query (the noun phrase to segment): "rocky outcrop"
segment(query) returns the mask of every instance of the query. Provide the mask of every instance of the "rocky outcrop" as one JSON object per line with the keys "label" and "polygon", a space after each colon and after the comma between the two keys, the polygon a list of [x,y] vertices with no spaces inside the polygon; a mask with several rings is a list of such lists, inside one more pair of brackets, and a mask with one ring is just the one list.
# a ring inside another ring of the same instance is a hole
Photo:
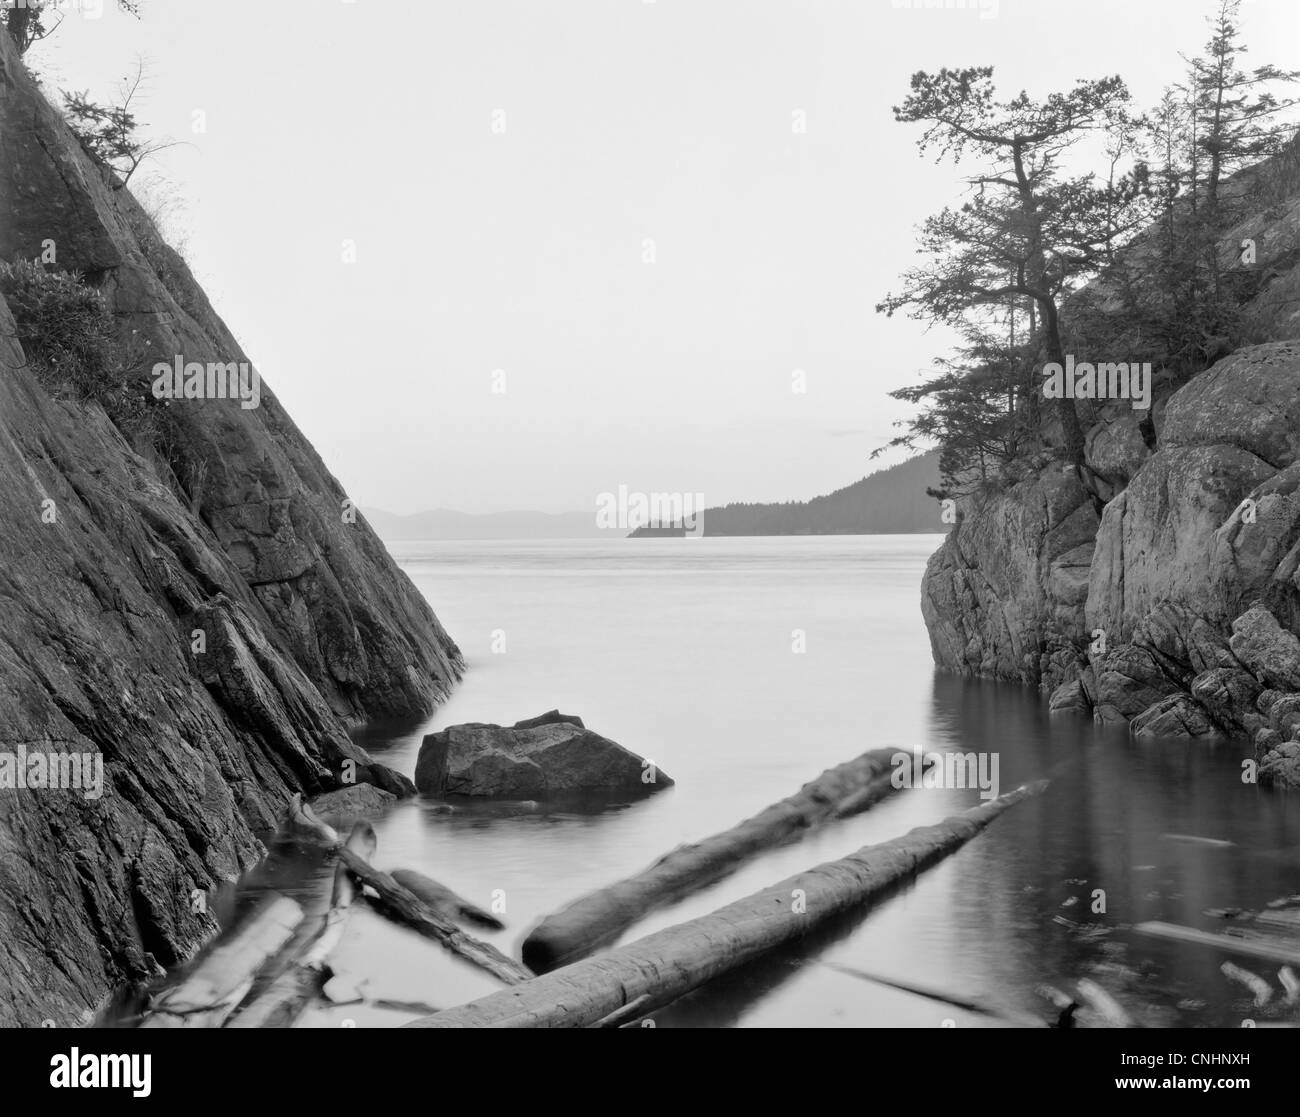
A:
{"label": "rocky outcrop", "polygon": [[965,503],[960,521],[929,563],[922,586],[922,607],[936,662],[961,672],[1040,684],[1045,678],[1058,682],[1079,668],[1078,648],[1086,643],[1082,612],[1098,518],[1086,491],[1075,478],[1054,466],[1006,490],[976,494]]}
{"label": "rocky outcrop", "polygon": [[[117,985],[184,962],[216,928],[200,896],[252,865],[292,793],[317,794],[356,780],[408,794],[411,784],[352,744],[347,725],[367,717],[429,711],[460,674],[460,653],[362,519],[349,516],[346,495],[265,385],[257,409],[242,409],[237,399],[172,401],[163,439],[125,435],[99,405],[56,396],[33,374],[9,309],[0,301],[0,714],[0,753],[85,754],[102,762],[103,794],[0,786],[0,1026],[84,1022]],[[152,359],[237,363],[247,359],[184,265],[126,190],[87,158],[0,34],[0,259],[34,258],[53,247],[58,267],[84,274],[141,351],[141,394],[147,394]]]}
{"label": "rocky outcrop", "polygon": [[540,800],[594,794],[605,797],[636,798],[672,785],[673,781],[653,764],[612,741],[576,724],[579,719],[549,720],[545,716],[510,727],[481,723],[458,724],[423,738],[414,779],[421,793],[434,797],[469,796],[524,800]]}
{"label": "rocky outcrop", "polygon": [[1201,737],[1217,735],[1219,731],[1202,706],[1187,694],[1178,693],[1163,699],[1142,712],[1131,721],[1130,729],[1135,737]]}
{"label": "rocky outcrop", "polygon": [[[1073,472],[1046,463],[963,500],[958,524],[927,565],[921,600],[936,663],[951,671],[1033,683],[1049,693],[1052,713],[1090,713],[1101,721],[1128,722],[1143,737],[1228,735],[1255,741],[1261,781],[1298,784],[1291,746],[1300,708],[1300,481],[1300,287],[1300,141],[1287,154],[1240,175],[1228,196],[1256,198],[1224,241],[1225,268],[1242,236],[1254,238],[1262,253],[1257,273],[1232,275],[1247,294],[1241,313],[1259,342],[1229,354],[1180,385],[1167,370],[1156,369],[1157,390],[1148,423],[1123,404],[1079,405],[1086,424],[1086,458],[1105,506],[1099,518]],[[1123,301],[1100,282],[1085,296],[1103,312]]]}
{"label": "rocky outcrop", "polygon": [[320,795],[311,801],[310,806],[317,817],[345,837],[355,822],[377,818],[383,815],[398,801],[398,797],[369,783],[360,783]]}
{"label": "rocky outcrop", "polygon": [[[1300,342],[1255,345],[1233,354],[1194,378],[1167,401],[1158,449],[1144,460],[1124,490],[1106,504],[1091,543],[1079,541],[1075,555],[1089,555],[1085,592],[1060,574],[1065,554],[1045,494],[1061,492],[1058,472],[1050,468],[994,497],[967,500],[961,522],[930,563],[923,586],[923,607],[938,664],[957,670],[1036,683],[1050,692],[1053,712],[1089,711],[1100,721],[1128,722],[1138,735],[1196,737],[1225,733],[1257,740],[1262,780],[1292,783],[1289,742],[1300,723],[1300,640],[1292,631],[1300,622],[1300,466],[1295,425],[1300,404]],[[1091,522],[1074,509],[1074,525]]]}

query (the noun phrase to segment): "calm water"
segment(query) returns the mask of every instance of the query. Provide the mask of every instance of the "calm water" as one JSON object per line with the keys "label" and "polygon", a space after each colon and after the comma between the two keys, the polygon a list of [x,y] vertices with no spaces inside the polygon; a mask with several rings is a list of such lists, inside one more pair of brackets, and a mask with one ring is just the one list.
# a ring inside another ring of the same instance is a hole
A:
{"label": "calm water", "polygon": [[[586,817],[506,804],[455,810],[422,799],[402,804],[379,826],[378,866],[418,868],[484,905],[501,889],[509,930],[488,937],[513,955],[533,922],[578,895],[637,870],[674,846],[725,828],[790,793],[823,770],[876,746],[997,752],[1002,790],[1053,771],[1049,794],[1015,808],[969,845],[881,904],[656,1014],[658,1025],[769,1026],[986,1026],[997,1021],[841,974],[828,961],[1044,1019],[1051,1013],[1034,986],[1093,979],[1119,999],[1141,1023],[1200,1026],[1285,1017],[1283,1008],[1257,1010],[1217,969],[1223,957],[1208,949],[1160,943],[1132,933],[1132,923],[1153,919],[1221,930],[1206,908],[1254,908],[1300,890],[1300,824],[1294,800],[1240,783],[1241,744],[1137,743],[1082,719],[1048,719],[1043,699],[1032,689],[954,679],[934,672],[918,602],[921,571],[939,536],[397,544],[392,550],[460,644],[470,669],[452,698],[425,726],[375,727],[362,739],[388,763],[411,775],[423,733],[462,721],[512,722],[557,707],[660,765],[678,784],[637,805]],[[772,852],[691,900],[647,918],[629,938],[699,915],[794,873],[977,803],[978,791],[902,791],[867,813]],[[355,912],[336,968],[366,983],[364,995],[448,1007],[496,990],[496,982],[364,910]],[[304,1024],[391,1026],[412,1015],[367,1004],[313,1012]],[[1277,966],[1236,959],[1272,980]],[[1092,912],[1095,889],[1105,890],[1105,914]],[[1216,846],[1165,835],[1216,839]]]}

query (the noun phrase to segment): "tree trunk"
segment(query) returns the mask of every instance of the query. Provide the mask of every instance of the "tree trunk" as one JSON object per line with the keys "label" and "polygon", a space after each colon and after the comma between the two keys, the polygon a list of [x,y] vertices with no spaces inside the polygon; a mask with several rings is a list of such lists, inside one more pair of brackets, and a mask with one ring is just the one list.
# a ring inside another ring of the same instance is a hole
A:
{"label": "tree trunk", "polygon": [[[1078,418],[1074,400],[1063,394],[1057,403],[1062,426],[1062,433],[1067,460],[1077,466],[1085,465],[1085,436]],[[1049,299],[1044,299],[1039,301],[1043,314],[1046,348],[1049,360],[1058,364],[1064,369],[1066,360],[1059,328],[1059,316],[1054,303]]]}
{"label": "tree trunk", "polygon": [[897,750],[874,750],[824,773],[792,795],[726,831],[669,852],[640,873],[582,897],[544,920],[526,937],[521,953],[527,967],[540,974],[577,960],[618,938],[626,929],[652,911],[670,905],[731,874],[757,853],[799,838],[817,824],[861,810],[892,790],[890,782],[891,760]]}
{"label": "tree trunk", "polygon": [[30,8],[23,6],[8,10],[5,14],[7,30],[16,46],[20,56],[26,51],[30,44],[29,39],[29,25],[32,12]]}
{"label": "tree trunk", "polygon": [[862,906],[965,844],[1011,806],[1044,790],[1045,781],[1021,788],[931,826],[917,828],[903,836],[826,863],[692,921],[671,927],[597,957],[582,961],[513,988],[411,1023],[411,1027],[581,1027],[626,1020],[625,1005],[634,1014],[649,1005],[663,1005],[780,945],[799,938],[843,912]]}

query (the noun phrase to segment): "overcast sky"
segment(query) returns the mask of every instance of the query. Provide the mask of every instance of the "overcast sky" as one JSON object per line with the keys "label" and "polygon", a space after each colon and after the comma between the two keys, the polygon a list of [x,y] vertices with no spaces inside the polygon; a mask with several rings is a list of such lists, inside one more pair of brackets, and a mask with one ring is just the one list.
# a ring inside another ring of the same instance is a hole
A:
{"label": "overcast sky", "polygon": [[[28,56],[50,86],[108,94],[141,54],[149,64],[145,134],[185,140],[156,163],[192,268],[281,401],[359,504],[403,512],[439,507],[470,511],[591,509],[601,491],[704,492],[707,501],[804,499],[844,486],[880,464],[868,458],[905,412],[886,392],[915,380],[949,339],[872,310],[913,257],[913,227],[957,195],[956,172],[915,154],[916,130],[891,119],[914,70],[994,64],[1000,85],[1041,94],[1099,75],[1121,72],[1143,106],[1181,72],[1178,54],[1202,47],[1210,4],[1184,0],[999,0],[993,19],[972,10],[905,10],[886,0],[446,0],[402,5],[368,0],[272,0],[249,7],[216,0],[145,0],[139,23],[105,3],[102,19],[74,16]],[[1300,66],[1300,5],[1293,0],[1247,0],[1243,22],[1252,62]],[[806,393],[792,392],[793,371],[804,370]]]}

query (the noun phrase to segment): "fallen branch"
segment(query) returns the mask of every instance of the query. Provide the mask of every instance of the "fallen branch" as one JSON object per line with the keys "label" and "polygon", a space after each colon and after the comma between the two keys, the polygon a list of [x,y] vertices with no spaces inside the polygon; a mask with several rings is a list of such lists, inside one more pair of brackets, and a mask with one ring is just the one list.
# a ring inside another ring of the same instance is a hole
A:
{"label": "fallen branch", "polygon": [[726,831],[671,851],[642,872],[582,897],[542,921],[527,937],[521,950],[527,967],[540,974],[577,960],[616,940],[625,930],[653,910],[670,905],[727,876],[759,852],[796,839],[820,823],[861,810],[892,790],[889,776],[896,750],[875,750],[827,771],[792,795]]}
{"label": "fallen branch", "polygon": [[[319,995],[328,977],[327,959],[342,939],[351,906],[357,892],[352,876],[341,861],[335,871],[330,906],[319,934],[296,962],[276,977],[269,986],[227,1024],[230,1028],[290,1027],[312,999]],[[367,822],[356,822],[344,848],[367,860],[373,855],[378,843],[373,828]]]}
{"label": "fallen branch", "polygon": [[219,1027],[231,1014],[247,994],[260,970],[291,938],[304,916],[303,908],[294,899],[278,894],[265,901],[225,939],[220,941],[200,960],[191,974],[158,997],[140,1025],[144,1028]]}
{"label": "fallen branch", "polygon": [[1213,933],[1157,921],[1138,923],[1134,928],[1134,932],[1156,937],[1208,946],[1228,952],[1295,965],[1300,963],[1300,948],[1275,941],[1261,938],[1248,938]]}
{"label": "fallen branch", "polygon": [[411,1027],[581,1027],[619,1019],[625,1005],[635,1012],[646,998],[665,1004],[780,945],[802,937],[839,914],[868,903],[965,844],[1011,806],[1044,790],[1045,782],[1023,787],[941,822],[816,867],[702,917],[666,929],[592,959],[581,961],[513,988],[411,1023]]}
{"label": "fallen branch", "polygon": [[447,887],[418,872],[411,870],[396,870],[390,875],[400,884],[444,918],[453,922],[466,922],[496,930],[504,929],[504,923],[493,915],[464,899]]}
{"label": "fallen branch", "polygon": [[379,871],[346,847],[339,851],[340,860],[359,881],[374,890],[378,899],[366,898],[380,914],[438,943],[453,953],[512,985],[528,981],[533,975],[519,963],[507,956],[490,944],[480,941],[457,927],[439,914],[386,873]]}

